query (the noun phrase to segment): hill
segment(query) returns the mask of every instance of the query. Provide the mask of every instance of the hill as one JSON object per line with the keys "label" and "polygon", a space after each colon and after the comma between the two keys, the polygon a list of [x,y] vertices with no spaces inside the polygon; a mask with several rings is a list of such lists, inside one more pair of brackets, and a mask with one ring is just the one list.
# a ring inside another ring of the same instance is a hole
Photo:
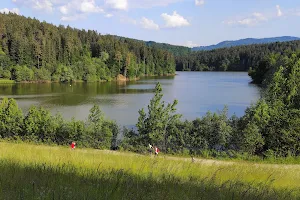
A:
{"label": "hill", "polygon": [[0,199],[120,199],[163,200],[202,199],[255,199],[296,199],[300,197],[299,189],[300,179],[300,165],[282,165],[258,164],[246,162],[232,162],[197,159],[194,163],[189,159],[171,157],[143,155],[86,149],[78,149],[72,150],[65,147],[56,147],[6,143],[0,142],[0,183],[1,187],[0,194]]}
{"label": "hill", "polygon": [[39,21],[35,19],[28,18],[14,14],[0,14],[0,78],[16,80],[17,82],[24,81],[46,81],[67,82],[77,80],[89,82],[100,81],[108,81],[116,78],[120,74],[129,79],[135,79],[138,77],[146,75],[158,75],[175,74],[175,60],[173,55],[167,51],[154,47],[149,47],[143,42],[132,39],[119,37],[111,35],[101,35],[97,31],[76,29],[69,26],[55,26],[49,23]]}
{"label": "hill", "polygon": [[176,69],[179,71],[247,71],[251,68],[256,68],[263,59],[271,54],[283,54],[286,52],[297,51],[300,47],[300,40],[295,40],[293,41],[283,42],[279,42],[264,44],[257,44],[237,46],[227,48],[223,48],[206,51],[194,51],[187,55],[181,56],[176,56]]}
{"label": "hill", "polygon": [[159,43],[151,41],[147,41],[149,42],[145,42],[147,46],[151,47],[158,48],[169,51],[170,52],[175,56],[186,55],[190,53],[191,51],[191,49],[189,47],[174,45],[163,43]]}
{"label": "hill", "polygon": [[264,44],[278,42],[283,42],[296,40],[300,40],[300,38],[296,37],[287,36],[283,36],[281,37],[262,38],[261,39],[251,38],[242,39],[233,41],[224,41],[219,43],[215,45],[206,46],[194,47],[193,46],[192,51],[210,50],[222,48],[226,48],[231,47],[244,45],[259,44]]}

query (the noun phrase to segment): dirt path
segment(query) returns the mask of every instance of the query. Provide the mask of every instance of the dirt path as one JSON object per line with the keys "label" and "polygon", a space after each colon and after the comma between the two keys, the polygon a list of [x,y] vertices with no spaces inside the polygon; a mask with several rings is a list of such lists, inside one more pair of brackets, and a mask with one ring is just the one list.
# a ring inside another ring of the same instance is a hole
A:
{"label": "dirt path", "polygon": [[[199,158],[194,158],[194,160],[192,160],[192,158],[179,157],[163,155],[161,155],[158,157],[168,160],[175,160],[189,162],[197,163],[205,165],[216,165],[220,166],[237,165],[253,165],[253,167],[258,167],[275,168],[294,169],[299,169],[300,171],[300,164],[275,164],[259,163],[244,161],[236,161],[218,160]],[[132,153],[124,152],[105,150],[100,150],[103,152],[110,154],[126,155],[135,156],[147,156],[145,155],[138,154]],[[151,156],[154,157],[154,155]]]}

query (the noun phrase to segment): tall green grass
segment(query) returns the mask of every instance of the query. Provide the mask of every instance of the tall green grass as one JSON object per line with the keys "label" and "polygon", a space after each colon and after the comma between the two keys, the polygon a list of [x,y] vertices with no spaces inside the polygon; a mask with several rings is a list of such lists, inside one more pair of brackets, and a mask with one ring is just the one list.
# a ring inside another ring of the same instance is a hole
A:
{"label": "tall green grass", "polygon": [[0,143],[0,199],[181,199],[296,199],[300,199],[300,165],[282,165],[260,164],[251,163],[201,160],[192,164],[191,160],[172,157],[162,157],[144,156],[135,154],[93,150],[94,149],[80,149],[72,150],[68,148],[43,146],[23,144]]}

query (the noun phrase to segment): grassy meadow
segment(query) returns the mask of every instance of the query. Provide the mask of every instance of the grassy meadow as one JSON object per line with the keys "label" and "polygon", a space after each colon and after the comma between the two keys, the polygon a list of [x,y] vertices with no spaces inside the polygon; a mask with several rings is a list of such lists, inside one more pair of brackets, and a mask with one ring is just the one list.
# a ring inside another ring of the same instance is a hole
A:
{"label": "grassy meadow", "polygon": [[220,161],[198,159],[193,163],[190,159],[171,157],[160,155],[158,157],[128,153],[105,151],[90,149],[80,149],[72,150],[66,147],[56,147],[25,144],[19,144],[0,142],[0,199],[74,199],[156,199],[170,199],[174,200],[195,199],[300,199],[300,165],[266,164],[261,164],[246,162]]}

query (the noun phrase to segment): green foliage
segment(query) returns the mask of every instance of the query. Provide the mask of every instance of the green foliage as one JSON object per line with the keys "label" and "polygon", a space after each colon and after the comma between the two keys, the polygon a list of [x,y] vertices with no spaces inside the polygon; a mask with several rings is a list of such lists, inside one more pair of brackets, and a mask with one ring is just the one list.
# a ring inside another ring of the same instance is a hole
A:
{"label": "green foliage", "polygon": [[111,125],[114,123],[104,119],[104,115],[100,109],[99,106],[95,105],[91,108],[90,112],[90,116],[89,114],[86,127],[87,129],[87,138],[89,145],[90,145],[94,148],[103,149],[108,149],[111,147],[113,136],[114,134],[112,128],[111,130]]}
{"label": "green foliage", "polygon": [[87,121],[86,122],[80,121],[76,121],[74,118],[70,121],[65,121],[60,114],[52,116],[50,112],[41,107],[38,108],[34,106],[30,108],[27,114],[23,117],[22,111],[19,109],[14,99],[9,99],[5,98],[1,101],[0,108],[0,137],[3,138],[13,138],[11,139],[19,138],[27,141],[49,143],[47,144],[55,144],[64,145],[68,144],[72,141],[76,141],[81,146],[102,149],[117,148],[117,140],[119,133],[119,128],[115,122],[105,119],[103,114],[98,106],[94,106],[90,111],[91,112]]}
{"label": "green foliage", "polygon": [[264,95],[264,100],[259,101],[257,104],[249,108],[243,120],[245,125],[248,122],[253,123],[251,128],[244,126],[244,131],[248,132],[256,126],[252,132],[252,137],[257,138],[259,146],[263,145],[260,153],[264,154],[269,151],[275,152],[276,155],[281,156],[287,156],[288,154],[299,155],[300,151],[300,126],[299,122],[300,118],[300,106],[299,102],[300,96],[300,86],[299,82],[300,78],[300,53],[293,53],[291,54],[280,57],[273,61],[274,65],[281,63],[283,63],[284,67],[281,65],[275,68],[276,70],[270,78],[270,80],[266,80],[268,86]]}
{"label": "green foliage", "polygon": [[33,70],[29,68],[26,66],[21,66],[17,65],[17,66],[12,67],[11,71],[11,75],[12,79],[18,81],[16,82],[26,81],[30,81],[34,80],[34,74]]}
{"label": "green foliage", "polygon": [[[0,13],[2,37],[0,43],[0,68],[5,70],[9,69],[12,74],[12,79],[18,81],[41,81],[50,80],[64,82],[69,82],[75,80],[83,80],[88,82],[101,81],[109,81],[116,77],[121,73],[127,77],[132,79],[144,75],[152,75],[175,74],[175,61],[174,57],[170,52],[154,47],[149,47],[142,41],[110,35],[102,35],[94,31],[79,30],[71,27],[57,26],[22,16]],[[142,65],[145,70],[140,70]],[[128,60],[126,58],[130,55]],[[18,65],[27,67],[20,67]]]}
{"label": "green foliage", "polygon": [[11,72],[8,70],[1,70],[1,67],[0,69],[0,78],[7,79],[11,79]]}
{"label": "green foliage", "polygon": [[249,75],[253,78],[254,83],[262,83],[272,66],[279,55],[291,52],[291,50],[295,50],[300,48],[300,41],[294,41],[284,42],[280,42],[265,44],[259,44],[240,46],[210,50],[211,51],[199,51],[193,52],[186,54],[182,54],[176,55],[176,70],[181,71],[245,71],[249,71]]}
{"label": "green foliage", "polygon": [[23,133],[25,138],[34,141],[51,142],[49,143],[55,142],[55,134],[58,127],[57,127],[55,122],[53,121],[56,119],[51,116],[50,112],[42,108],[37,108],[33,106],[34,107],[31,107],[24,119],[23,126]]}
{"label": "green foliage", "polygon": [[7,137],[11,137],[13,138],[18,136],[22,133],[22,129],[21,128],[23,120],[23,116],[22,112],[18,107],[17,102],[13,99],[3,98],[0,105],[0,136],[3,138]]}
{"label": "green foliage", "polygon": [[182,115],[176,114],[176,106],[178,102],[176,99],[172,104],[165,105],[165,102],[161,100],[163,96],[162,89],[160,83],[157,83],[155,90],[155,96],[150,100],[150,104],[148,106],[148,114],[145,113],[144,109],[139,110],[139,114],[140,114],[137,125],[139,136],[140,143],[146,146],[148,144],[154,144],[160,146],[165,152],[168,148],[168,139],[173,135],[168,130],[177,123],[181,116]]}
{"label": "green foliage", "polygon": [[46,68],[42,68],[38,69],[34,68],[34,76],[36,80],[41,81],[51,81],[51,74]]}

